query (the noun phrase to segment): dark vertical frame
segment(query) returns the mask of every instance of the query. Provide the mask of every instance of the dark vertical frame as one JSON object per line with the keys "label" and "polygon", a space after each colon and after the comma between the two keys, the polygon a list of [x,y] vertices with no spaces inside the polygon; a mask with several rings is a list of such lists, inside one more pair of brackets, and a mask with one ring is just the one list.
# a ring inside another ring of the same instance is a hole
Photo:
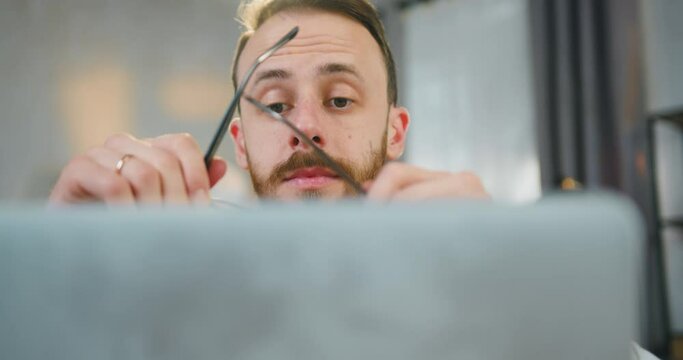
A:
{"label": "dark vertical frame", "polygon": [[640,207],[647,222],[647,241],[645,245],[644,287],[641,294],[643,323],[640,336],[644,346],[660,357],[667,358],[670,331],[661,260],[661,243],[658,235],[653,188],[653,173],[647,169],[651,164],[648,149],[648,127],[643,98],[642,50],[639,0],[529,0],[531,17],[531,30],[535,67],[539,149],[541,157],[542,183],[545,192],[558,189],[560,180],[568,176],[577,180],[589,188],[607,188],[627,193]]}
{"label": "dark vertical frame", "polygon": [[571,177],[590,187],[602,187],[617,188],[621,186],[620,175],[620,154],[618,150],[617,125],[611,112],[611,95],[609,89],[611,76],[608,70],[609,56],[605,42],[606,22],[603,2],[588,0],[570,1],[548,0],[530,0],[532,41],[534,50],[535,81],[536,87],[536,109],[538,120],[538,138],[541,150],[542,182],[545,191],[557,189],[563,177]]}
{"label": "dark vertical frame", "polygon": [[544,121],[555,117],[558,112],[557,93],[549,91],[549,89],[557,89],[558,77],[555,70],[557,62],[557,53],[554,49],[554,40],[557,36],[553,21],[555,12],[555,1],[537,1],[530,6],[531,16],[531,26],[535,75],[534,79],[536,91],[535,97],[536,101],[537,127],[537,137],[539,145],[539,160],[541,167],[541,183],[544,191],[555,188],[562,177],[558,135],[559,135],[558,121]]}
{"label": "dark vertical frame", "polygon": [[660,193],[658,177],[658,167],[663,166],[657,162],[657,143],[656,128],[657,124],[667,122],[676,125],[679,131],[683,131],[683,108],[678,108],[649,116],[647,124],[647,155],[650,175],[652,174],[651,188],[652,186],[651,200],[653,211],[655,225],[652,231],[653,237],[658,240],[651,244],[652,256],[659,268],[658,271],[659,276],[655,278],[662,290],[662,302],[666,305],[662,309],[664,317],[663,321],[665,328],[669,330],[666,335],[667,343],[672,343],[674,337],[673,328],[671,321],[669,290],[668,284],[676,279],[668,278],[665,263],[663,230],[666,228],[679,228],[683,227],[683,223],[680,218],[665,218],[661,211],[660,202]]}

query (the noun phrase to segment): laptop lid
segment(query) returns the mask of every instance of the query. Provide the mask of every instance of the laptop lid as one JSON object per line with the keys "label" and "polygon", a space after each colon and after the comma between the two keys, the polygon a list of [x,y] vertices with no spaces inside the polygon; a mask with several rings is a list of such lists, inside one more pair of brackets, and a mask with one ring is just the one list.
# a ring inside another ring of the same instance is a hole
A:
{"label": "laptop lid", "polygon": [[347,203],[338,204],[264,205],[250,210],[225,212],[213,209],[141,210],[137,211],[94,209],[51,210],[7,207],[0,211],[0,359],[495,359],[627,359],[637,328],[638,247],[642,238],[642,224],[632,205],[623,199],[603,195],[560,197],[521,207],[491,203],[441,203],[387,206]]}

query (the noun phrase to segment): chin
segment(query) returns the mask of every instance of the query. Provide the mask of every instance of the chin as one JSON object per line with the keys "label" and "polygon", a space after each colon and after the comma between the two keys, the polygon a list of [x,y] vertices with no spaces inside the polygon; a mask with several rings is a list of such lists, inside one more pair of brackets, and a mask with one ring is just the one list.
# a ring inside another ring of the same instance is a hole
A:
{"label": "chin", "polygon": [[348,191],[344,187],[330,186],[331,187],[299,189],[281,189],[275,197],[277,200],[290,201],[322,200],[335,200],[349,197]]}

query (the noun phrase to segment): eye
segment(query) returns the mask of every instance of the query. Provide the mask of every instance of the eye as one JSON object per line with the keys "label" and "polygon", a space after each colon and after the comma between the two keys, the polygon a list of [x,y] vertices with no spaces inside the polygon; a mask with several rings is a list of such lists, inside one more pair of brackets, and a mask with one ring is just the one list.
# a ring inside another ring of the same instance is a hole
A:
{"label": "eye", "polygon": [[353,101],[347,98],[339,97],[335,97],[337,98],[333,98],[329,101],[329,105],[337,109],[346,109],[352,105]]}
{"label": "eye", "polygon": [[289,106],[287,104],[281,103],[275,103],[268,105],[268,108],[279,114],[280,114],[288,110],[289,110]]}

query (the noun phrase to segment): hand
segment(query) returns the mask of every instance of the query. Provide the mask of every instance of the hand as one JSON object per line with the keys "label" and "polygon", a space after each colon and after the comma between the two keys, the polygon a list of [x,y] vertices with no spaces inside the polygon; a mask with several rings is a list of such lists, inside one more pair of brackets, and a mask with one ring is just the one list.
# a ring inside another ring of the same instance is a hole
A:
{"label": "hand", "polygon": [[467,199],[490,199],[489,195],[484,188],[480,179],[474,174],[465,172],[459,173],[453,173],[427,170],[398,162],[392,162],[384,166],[375,180],[366,184],[368,191],[368,199],[383,201],[407,201],[454,198]]}
{"label": "hand", "polygon": [[[103,202],[116,205],[142,203],[150,204],[159,203],[185,204],[193,202],[204,203],[210,202],[209,191],[224,175],[227,170],[227,163],[218,157],[213,159],[208,174],[204,164],[202,152],[194,139],[188,134],[176,134],[141,140],[127,134],[120,134],[109,137],[103,146],[93,148],[70,161],[63,171],[50,196],[50,203]],[[116,164],[127,154],[131,156],[118,174],[115,169]]]}

